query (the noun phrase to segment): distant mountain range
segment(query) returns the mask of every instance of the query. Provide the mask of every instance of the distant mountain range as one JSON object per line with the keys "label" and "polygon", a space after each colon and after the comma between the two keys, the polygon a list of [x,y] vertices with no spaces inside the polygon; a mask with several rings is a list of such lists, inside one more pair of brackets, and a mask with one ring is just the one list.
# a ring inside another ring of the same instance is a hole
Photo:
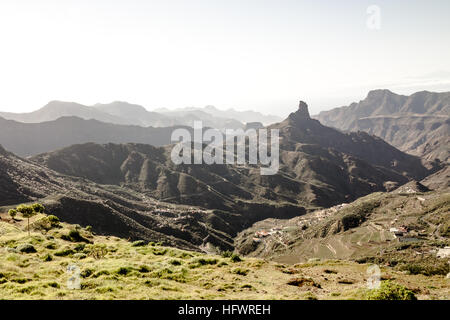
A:
{"label": "distant mountain range", "polygon": [[173,115],[178,113],[185,114],[190,114],[205,113],[215,117],[219,117],[225,119],[234,119],[246,123],[255,122],[259,122],[263,124],[263,125],[267,125],[278,122],[282,120],[282,118],[274,115],[265,115],[258,112],[252,111],[237,111],[233,109],[222,110],[210,105],[203,108],[196,108],[190,107],[182,108],[171,110],[165,108],[157,109],[154,111],[161,113],[169,115]]}
{"label": "distant mountain range", "polygon": [[144,127],[133,125],[122,125],[103,122],[96,120],[85,120],[78,117],[70,116],[68,117],[62,117],[55,120],[38,123],[26,123],[0,118],[0,144],[10,151],[20,156],[29,156],[58,149],[72,145],[89,142],[104,143],[127,143],[131,142],[140,143],[144,143],[159,146],[166,145],[171,143],[171,133],[177,128],[185,128],[192,131],[191,127],[180,126],[166,127]]}
{"label": "distant mountain range", "polygon": [[148,145],[136,144],[119,145],[115,144],[87,144],[75,145],[59,150],[34,156],[32,160],[61,173],[85,178],[97,183],[122,185],[146,193],[159,200],[230,211],[234,211],[256,202],[274,202],[305,206],[327,206],[350,200],[374,191],[386,190],[388,183],[404,184],[410,179],[422,179],[437,168],[429,169],[424,166],[419,158],[403,153],[380,139],[362,132],[346,134],[322,125],[316,120],[310,118],[306,104],[302,103],[299,109],[282,122],[272,125],[270,129],[279,129],[281,138],[280,153],[280,172],[273,176],[261,176],[259,168],[254,166],[222,165],[174,165],[170,157],[171,146],[157,148]]}
{"label": "distant mountain range", "polygon": [[229,128],[230,129],[244,128],[246,122],[260,122],[264,124],[269,124],[281,120],[280,118],[251,111],[236,111],[232,109],[224,111],[218,109],[212,106],[208,106],[204,108],[187,108],[171,111],[167,109],[160,109],[159,112],[149,111],[142,106],[125,102],[118,101],[107,104],[97,104],[93,106],[87,106],[72,102],[56,101],[51,101],[47,105],[36,111],[28,113],[18,113],[0,112],[0,117],[9,120],[13,120],[26,123],[38,123],[57,120],[62,117],[68,117],[72,116],[87,120],[96,120],[108,123],[124,125],[134,125],[146,127],[150,126],[155,127],[166,127],[180,125],[193,126],[194,121],[203,121],[203,126],[215,128],[220,130]]}
{"label": "distant mountain range", "polygon": [[[256,165],[200,165],[174,164],[170,159],[171,146],[153,146],[148,144],[84,143],[22,159],[0,147],[0,205],[14,205],[22,202],[40,201],[53,213],[65,221],[82,225],[91,225],[97,233],[155,241],[159,239],[170,245],[197,250],[209,243],[224,249],[231,249],[235,235],[256,222],[269,218],[289,219],[312,210],[351,201],[373,192],[390,190],[411,180],[420,180],[442,168],[439,164],[425,163],[416,157],[402,152],[379,138],[363,132],[347,133],[325,126],[310,117],[306,103],[300,101],[299,108],[283,121],[267,127],[280,130],[280,171],[275,175],[263,176]],[[53,121],[34,124],[3,120],[0,124],[0,138],[20,136],[16,143],[21,145],[24,153],[44,147],[51,148],[63,142],[73,144],[73,139],[98,140],[129,139],[134,136],[149,139],[163,139],[156,143],[165,144],[171,128],[147,128],[114,124],[71,117],[64,117]],[[440,181],[442,174],[432,180]]]}
{"label": "distant mountain range", "polygon": [[450,92],[439,93],[424,91],[418,92],[409,96],[399,95],[387,90],[375,90],[369,92],[368,96],[362,101],[343,107],[333,109],[329,111],[324,111],[315,116],[322,124],[346,131],[364,131],[378,136],[403,151],[420,156],[428,160],[439,159],[445,162],[450,162]]}

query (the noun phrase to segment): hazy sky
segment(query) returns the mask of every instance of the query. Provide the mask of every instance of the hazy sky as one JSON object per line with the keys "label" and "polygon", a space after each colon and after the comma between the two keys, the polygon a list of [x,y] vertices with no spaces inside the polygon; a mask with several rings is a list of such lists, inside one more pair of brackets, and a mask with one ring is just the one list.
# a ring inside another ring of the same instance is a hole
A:
{"label": "hazy sky", "polygon": [[[308,101],[312,113],[362,100],[370,89],[387,88],[398,93],[409,94],[418,90],[450,91],[450,1],[382,1],[220,0],[103,0],[50,1],[0,0],[0,110],[15,112],[33,111],[51,100],[77,101],[84,104],[105,103],[120,100],[141,104],[147,108],[215,105],[220,108],[252,109],[267,113],[284,115],[295,109],[299,99]],[[367,28],[368,5],[377,5],[381,10],[380,30]]]}

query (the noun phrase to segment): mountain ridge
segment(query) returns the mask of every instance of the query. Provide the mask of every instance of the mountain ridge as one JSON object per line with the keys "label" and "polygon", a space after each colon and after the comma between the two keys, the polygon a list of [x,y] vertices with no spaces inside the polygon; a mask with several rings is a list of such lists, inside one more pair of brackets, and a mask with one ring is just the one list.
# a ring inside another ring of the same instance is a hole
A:
{"label": "mountain ridge", "polygon": [[450,138],[450,92],[435,92],[423,91],[417,92],[409,96],[399,95],[387,90],[371,90],[365,99],[343,107],[321,112],[313,117],[325,125],[334,127],[344,131],[364,131],[378,136],[405,152],[422,157],[430,162],[436,159],[448,163],[450,159]]}

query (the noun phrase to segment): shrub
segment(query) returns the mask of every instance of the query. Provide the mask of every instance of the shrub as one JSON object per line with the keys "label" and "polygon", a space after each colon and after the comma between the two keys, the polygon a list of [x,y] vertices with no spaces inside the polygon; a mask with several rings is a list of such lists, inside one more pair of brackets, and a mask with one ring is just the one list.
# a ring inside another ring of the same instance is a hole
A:
{"label": "shrub", "polygon": [[42,204],[36,203],[31,205],[32,210],[36,213],[44,213],[45,208],[44,207]]}
{"label": "shrub", "polygon": [[181,261],[177,260],[171,260],[169,263],[172,265],[177,266],[181,265]]}
{"label": "shrub", "polygon": [[234,262],[239,262],[243,260],[237,255],[238,254],[233,253],[230,258],[231,261]]}
{"label": "shrub", "polygon": [[134,241],[132,244],[133,247],[136,247],[145,246],[146,244],[144,240],[136,240],[138,241]]}
{"label": "shrub", "polygon": [[79,252],[77,254],[76,252],[73,256],[74,258],[78,259],[82,260],[80,259],[85,259],[87,257],[86,254]]}
{"label": "shrub", "polygon": [[105,257],[108,252],[108,250],[104,244],[96,244],[88,247],[85,251],[90,256],[94,258],[95,259],[101,259]]}
{"label": "shrub", "polygon": [[84,250],[86,246],[86,244],[80,243],[82,244],[77,244],[74,248],[75,251],[80,252]]}
{"label": "shrub", "polygon": [[164,248],[156,249],[158,248],[153,248],[153,251],[152,251],[154,255],[164,255],[169,251],[166,248],[162,249]]}
{"label": "shrub", "polygon": [[287,283],[289,285],[300,287],[307,286],[321,288],[321,286],[318,282],[317,284],[313,279],[310,278],[300,277],[298,278],[294,278],[289,280]]}
{"label": "shrub", "polygon": [[13,220],[17,214],[17,210],[13,209],[10,209],[8,212],[8,213],[11,217]]}
{"label": "shrub", "polygon": [[53,288],[60,288],[60,285],[57,283],[55,282],[51,282],[46,285]]}
{"label": "shrub", "polygon": [[151,271],[150,268],[144,265],[142,265],[139,269],[138,271],[141,273],[147,273]]}
{"label": "shrub", "polygon": [[367,300],[417,300],[417,299],[412,291],[408,289],[401,285],[393,283],[390,280],[382,281],[380,288],[371,290],[370,291],[367,296]]}
{"label": "shrub", "polygon": [[94,270],[89,268],[87,268],[83,270],[80,274],[81,277],[83,278],[87,278],[91,276],[94,272]]}
{"label": "shrub", "polygon": [[450,265],[446,262],[433,261],[433,262],[410,263],[402,265],[399,269],[403,271],[408,271],[409,273],[414,275],[421,274],[428,276],[439,275],[447,275],[450,271]]}
{"label": "shrub", "polygon": [[53,260],[53,258],[51,254],[46,254],[43,258],[42,260],[45,262],[48,262]]}
{"label": "shrub", "polygon": [[191,268],[195,268],[207,265],[215,265],[218,263],[218,259],[211,259],[199,258],[190,263],[189,267]]}
{"label": "shrub", "polygon": [[50,242],[46,244],[45,247],[45,248],[50,249],[56,249],[57,245],[56,247],[56,243],[52,242]]}
{"label": "shrub", "polygon": [[228,250],[227,251],[223,251],[221,255],[222,255],[223,258],[228,258],[232,256],[233,252]]}
{"label": "shrub", "polygon": [[19,212],[25,217],[31,216],[34,212],[33,208],[30,206],[26,206],[28,205],[21,204],[15,209]]}
{"label": "shrub", "polygon": [[110,272],[107,270],[102,270],[100,271],[99,271],[92,276],[95,278],[96,278],[102,275],[110,275]]}
{"label": "shrub", "polygon": [[132,270],[132,268],[130,267],[121,267],[115,272],[119,275],[125,275],[125,276],[129,274]]}
{"label": "shrub", "polygon": [[55,256],[61,256],[59,257],[66,256],[76,253],[70,248],[66,247],[54,253]]}
{"label": "shrub", "polygon": [[53,225],[51,226],[55,226],[59,225],[60,221],[59,218],[53,215],[50,215],[47,217],[48,221]]}
{"label": "shrub", "polygon": [[89,242],[89,240],[88,240],[82,236],[79,230],[75,229],[71,229],[67,235],[63,235],[60,237],[64,240],[74,242]]}
{"label": "shrub", "polygon": [[23,245],[19,245],[17,248],[18,251],[24,253],[35,253],[36,251],[36,250],[33,245],[29,244],[21,244]]}
{"label": "shrub", "polygon": [[30,232],[29,221],[30,217],[31,217],[36,214],[32,206],[22,205],[24,204],[20,205],[16,208],[18,212],[20,212],[24,218],[27,218],[27,227],[28,233],[30,236]]}
{"label": "shrub", "polygon": [[246,276],[249,272],[251,270],[239,268],[235,268],[237,269],[232,270],[232,273],[239,275]]}

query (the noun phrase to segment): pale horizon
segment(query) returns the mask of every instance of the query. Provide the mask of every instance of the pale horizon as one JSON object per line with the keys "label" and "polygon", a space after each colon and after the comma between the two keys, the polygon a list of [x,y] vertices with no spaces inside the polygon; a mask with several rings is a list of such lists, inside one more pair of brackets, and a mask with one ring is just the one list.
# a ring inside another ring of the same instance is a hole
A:
{"label": "pale horizon", "polygon": [[[418,91],[450,91],[450,42],[445,40],[450,38],[450,3],[446,1],[373,2],[352,0],[337,3],[333,1],[310,2],[302,1],[180,1],[50,1],[7,1],[0,2],[0,36],[5,49],[0,52],[0,85],[2,89],[0,111],[22,113],[36,110],[53,100],[70,101],[88,105],[121,101],[142,105],[147,109],[215,106],[219,109],[251,110],[283,117],[295,110],[298,100],[307,101],[311,114],[360,101],[373,89],[388,89],[398,94],[409,95]],[[366,24],[370,4],[380,8],[380,29],[372,30]]]}

